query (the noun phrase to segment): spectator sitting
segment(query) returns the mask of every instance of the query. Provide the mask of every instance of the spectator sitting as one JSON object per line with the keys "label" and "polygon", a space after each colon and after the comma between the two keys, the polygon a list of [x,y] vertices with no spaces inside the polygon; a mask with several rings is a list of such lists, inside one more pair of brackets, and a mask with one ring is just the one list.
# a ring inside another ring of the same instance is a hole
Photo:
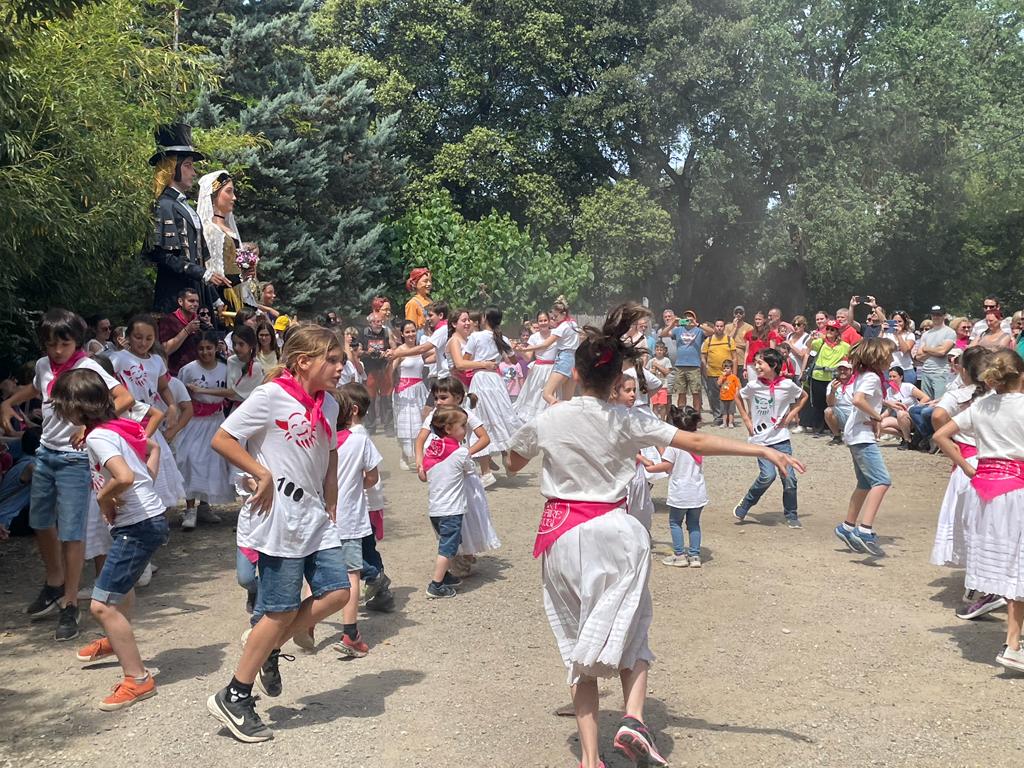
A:
{"label": "spectator sitting", "polygon": [[42,431],[39,427],[31,427],[22,434],[20,441],[22,455],[4,475],[0,483],[0,541],[9,537],[12,521],[29,506],[31,492],[31,480],[34,469],[34,456],[39,445]]}

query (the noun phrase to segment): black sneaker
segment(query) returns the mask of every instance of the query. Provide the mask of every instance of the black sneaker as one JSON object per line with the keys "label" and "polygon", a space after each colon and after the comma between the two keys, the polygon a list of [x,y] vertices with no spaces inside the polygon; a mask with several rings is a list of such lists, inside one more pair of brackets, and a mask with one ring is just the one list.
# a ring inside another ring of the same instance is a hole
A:
{"label": "black sneaker", "polygon": [[263,722],[255,710],[255,704],[257,697],[251,696],[232,702],[229,697],[228,689],[225,688],[210,696],[207,701],[207,707],[209,712],[228,729],[233,736],[240,741],[247,743],[256,743],[274,739],[273,733]]}
{"label": "black sneaker", "polygon": [[432,599],[437,598],[453,598],[457,594],[454,588],[446,584],[442,583],[436,586],[433,582],[430,582],[426,589],[426,593],[427,597]]}
{"label": "black sneaker", "polygon": [[383,590],[378,590],[371,598],[366,601],[365,606],[367,610],[378,612],[389,612],[393,610],[395,606],[395,599],[394,594],[388,589]]}
{"label": "black sneaker", "polygon": [[294,661],[295,657],[288,654],[282,654],[280,649],[274,649],[262,666],[256,678],[255,683],[266,696],[277,697],[281,695],[283,688],[279,667],[279,659],[283,658],[288,661]]}
{"label": "black sneaker", "polygon": [[443,579],[442,584],[448,586],[453,587],[461,585],[462,579],[454,575],[450,571],[446,571],[445,575]]}
{"label": "black sneaker", "polygon": [[31,620],[36,620],[44,617],[58,610],[60,598],[64,596],[64,585],[53,587],[45,584],[36,599],[25,609],[25,613],[28,614]]}
{"label": "black sneaker", "polygon": [[58,626],[55,633],[55,639],[58,641],[65,641],[75,639],[79,634],[79,610],[76,606],[68,605],[60,610],[60,614]]}

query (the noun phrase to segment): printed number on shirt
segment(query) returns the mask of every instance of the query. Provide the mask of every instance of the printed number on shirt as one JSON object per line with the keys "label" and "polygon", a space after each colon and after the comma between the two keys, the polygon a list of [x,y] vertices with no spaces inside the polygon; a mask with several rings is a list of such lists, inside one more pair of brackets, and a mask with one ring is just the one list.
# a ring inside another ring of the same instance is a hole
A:
{"label": "printed number on shirt", "polygon": [[300,502],[304,495],[304,490],[293,482],[284,477],[277,478],[277,490],[285,496],[295,502]]}

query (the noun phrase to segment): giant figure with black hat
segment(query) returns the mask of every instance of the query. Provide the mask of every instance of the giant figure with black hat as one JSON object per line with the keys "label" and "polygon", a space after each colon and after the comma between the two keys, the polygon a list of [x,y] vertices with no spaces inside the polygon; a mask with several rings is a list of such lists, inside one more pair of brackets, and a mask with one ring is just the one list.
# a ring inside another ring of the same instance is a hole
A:
{"label": "giant figure with black hat", "polygon": [[191,127],[182,123],[158,127],[155,133],[157,150],[148,162],[155,168],[154,191],[156,198],[153,229],[144,254],[158,266],[153,305],[154,312],[171,313],[177,308],[176,297],[182,289],[191,288],[197,292],[203,305],[211,306],[214,293],[210,286],[222,285],[230,288],[230,280],[206,267],[209,254],[203,235],[203,226],[197,214],[188,203],[186,194],[192,187],[196,174],[192,161],[205,159],[203,155],[194,149],[191,142]]}

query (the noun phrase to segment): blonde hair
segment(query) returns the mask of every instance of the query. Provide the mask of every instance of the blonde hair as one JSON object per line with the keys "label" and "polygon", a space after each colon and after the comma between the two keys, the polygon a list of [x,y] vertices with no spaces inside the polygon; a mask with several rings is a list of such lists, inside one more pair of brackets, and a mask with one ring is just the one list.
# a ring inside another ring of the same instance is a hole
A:
{"label": "blonde hair", "polygon": [[177,157],[174,155],[166,155],[156,163],[153,184],[154,199],[159,198],[165,189],[173,183],[177,165]]}
{"label": "blonde hair", "polygon": [[961,324],[970,322],[967,317],[955,317],[949,325],[955,332]]}
{"label": "blonde hair", "polygon": [[1020,380],[1024,370],[1024,362],[1015,350],[1002,349],[990,353],[984,362],[984,366],[980,372],[979,377],[980,382],[996,392],[1001,393],[1018,390],[1020,386]]}
{"label": "blonde hair", "polygon": [[892,357],[892,341],[879,338],[872,338],[870,339],[863,339],[852,348],[849,354],[849,360],[855,372],[864,371],[872,371],[879,372],[887,370]]}
{"label": "blonde hair", "polygon": [[328,329],[315,325],[310,324],[299,327],[294,333],[289,335],[280,353],[278,364],[272,367],[266,376],[265,382],[269,382],[282,374],[285,369],[294,374],[300,357],[321,358],[325,356],[335,349],[343,349],[342,345],[335,335]]}

